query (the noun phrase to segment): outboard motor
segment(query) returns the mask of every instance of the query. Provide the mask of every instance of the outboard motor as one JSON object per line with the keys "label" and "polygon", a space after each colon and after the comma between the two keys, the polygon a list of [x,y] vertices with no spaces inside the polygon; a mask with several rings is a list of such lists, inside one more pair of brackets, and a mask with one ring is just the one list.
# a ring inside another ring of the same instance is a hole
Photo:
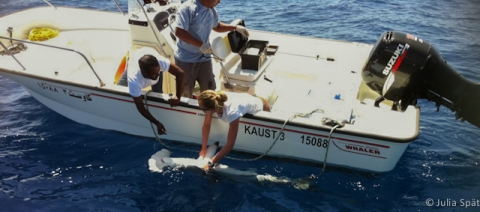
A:
{"label": "outboard motor", "polygon": [[429,43],[413,35],[400,32],[389,31],[383,33],[373,48],[362,70],[362,77],[366,84],[373,90],[382,96],[376,100],[376,106],[380,102],[385,99],[393,101],[394,105],[392,109],[404,111],[408,105],[416,105],[416,100],[422,98],[433,101],[437,104],[437,112],[439,106],[442,105],[456,112],[456,119],[466,120],[475,126],[480,127],[480,84],[470,82],[459,74],[451,67],[447,63]]}

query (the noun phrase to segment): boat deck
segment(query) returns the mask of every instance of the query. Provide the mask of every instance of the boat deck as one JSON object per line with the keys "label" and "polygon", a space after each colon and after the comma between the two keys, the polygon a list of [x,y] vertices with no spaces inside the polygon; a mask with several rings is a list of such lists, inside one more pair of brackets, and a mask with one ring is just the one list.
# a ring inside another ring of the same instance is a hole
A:
{"label": "boat deck", "polygon": [[[376,135],[397,140],[414,138],[417,134],[418,111],[413,107],[404,112],[398,112],[390,110],[391,105],[381,104],[379,109],[372,105],[376,97],[369,92],[359,100],[359,93],[362,88],[361,71],[373,45],[359,43],[338,41],[315,38],[308,38],[291,35],[279,34],[260,31],[250,30],[250,40],[262,40],[269,41],[269,45],[278,46],[278,50],[269,65],[265,70],[265,74],[272,82],[275,92],[278,97],[272,106],[272,112],[259,112],[256,116],[275,119],[284,121],[296,114],[306,114],[318,109],[318,111],[306,117],[298,117],[290,123],[305,124],[316,127],[323,127],[321,120],[327,118],[346,123],[345,128],[339,129],[367,135]],[[217,64],[215,71],[216,76],[221,76],[221,67]],[[400,130],[392,126],[392,122],[405,126]],[[262,87],[263,79],[259,79],[260,89]],[[217,88],[221,87],[221,81],[217,83]]]}
{"label": "boat deck", "polygon": [[[390,111],[390,106],[382,104],[380,108],[373,107],[373,98],[363,98],[359,101],[358,94],[362,88],[361,75],[361,69],[370,52],[372,45],[359,43],[336,41],[324,39],[312,38],[250,30],[250,40],[269,40],[269,44],[278,46],[278,50],[264,73],[270,80],[278,97],[272,106],[272,112],[260,112],[256,116],[283,121],[295,114],[308,113],[316,109],[320,111],[304,118],[300,117],[292,120],[292,123],[307,124],[313,127],[328,128],[321,123],[322,118],[328,118],[349,123],[342,130],[348,131],[359,134],[374,135],[395,140],[410,140],[418,135],[418,110],[411,108],[404,112]],[[128,92],[126,87],[113,85],[114,76],[122,58],[131,47],[130,34],[127,27],[114,27],[99,26],[93,27],[63,28],[57,37],[40,43],[73,49],[84,54],[91,63],[101,79],[107,84],[106,89]],[[98,86],[99,82],[89,66],[81,56],[72,52],[28,44],[28,50],[14,56],[26,67],[26,73],[55,79],[61,81],[80,83],[91,86]],[[115,20],[116,26],[126,22],[125,18],[119,14],[94,12],[89,14],[91,19]],[[23,72],[17,62],[8,56],[0,56],[0,62],[3,68]],[[220,65],[214,62],[214,72],[217,77],[221,76]],[[217,88],[221,88],[222,80],[217,79]],[[42,10],[33,10],[42,14]],[[401,125],[401,129],[392,126]],[[15,14],[8,18],[16,18]],[[219,34],[213,33],[212,37]]]}

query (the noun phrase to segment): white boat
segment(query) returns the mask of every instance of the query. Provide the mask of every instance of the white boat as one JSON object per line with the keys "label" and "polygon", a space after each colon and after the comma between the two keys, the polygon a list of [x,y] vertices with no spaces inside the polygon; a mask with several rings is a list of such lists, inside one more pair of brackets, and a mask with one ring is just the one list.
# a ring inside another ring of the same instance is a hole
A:
{"label": "white boat", "polygon": [[[453,70],[426,41],[413,35],[399,32],[384,32],[375,45],[371,44],[331,40],[274,33],[249,29],[249,43],[261,43],[261,54],[244,52],[232,52],[237,43],[226,33],[212,33],[211,40],[214,51],[223,61],[214,63],[214,70],[218,89],[255,94],[267,98],[272,107],[272,112],[260,112],[254,115],[248,114],[241,118],[239,133],[233,150],[282,158],[289,158],[377,172],[386,172],[393,169],[409,144],[415,140],[419,133],[419,108],[415,106],[417,98],[425,98],[456,111],[458,117],[480,127],[480,117],[474,111],[480,104],[478,85],[467,81]],[[171,3],[167,5],[149,4],[142,7],[138,0],[129,0],[129,14],[50,6],[29,9],[5,16],[0,18],[0,40],[0,75],[19,83],[38,101],[60,114],[80,123],[139,136],[156,137],[151,125],[138,111],[126,87],[115,84],[115,77],[122,72],[126,53],[131,51],[128,63],[135,60],[135,50],[147,48],[174,61],[173,54],[176,47],[171,25],[181,3]],[[166,126],[167,134],[159,138],[201,145],[201,131],[204,115],[195,99],[182,98],[181,106],[171,108],[166,100],[171,93],[175,94],[175,80],[166,72],[163,83],[164,93],[155,93],[145,89],[143,93],[151,113]],[[221,146],[225,143],[228,125],[217,118],[213,122],[209,144],[219,141]],[[33,28],[42,28],[58,30],[58,36],[44,41],[32,41],[27,37]]]}

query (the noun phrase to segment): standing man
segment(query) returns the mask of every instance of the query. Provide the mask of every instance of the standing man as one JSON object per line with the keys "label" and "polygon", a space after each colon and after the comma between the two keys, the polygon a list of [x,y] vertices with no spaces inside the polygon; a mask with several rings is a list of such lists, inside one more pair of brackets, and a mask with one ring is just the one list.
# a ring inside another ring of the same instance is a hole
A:
{"label": "standing man", "polygon": [[183,96],[191,99],[196,80],[199,84],[201,93],[205,90],[216,90],[216,85],[212,68],[211,56],[212,50],[209,38],[212,29],[218,32],[227,32],[235,30],[240,33],[245,37],[248,37],[248,32],[246,28],[240,25],[234,26],[220,22],[215,7],[221,0],[190,0],[182,5],[176,17],[177,23],[175,34],[179,39],[176,44],[178,48],[175,52],[175,64],[185,71],[186,80],[185,88]]}
{"label": "standing man", "polygon": [[[185,82],[185,76],[184,71],[174,64],[171,64],[169,60],[157,54],[157,52],[148,48],[142,48],[134,52],[132,63],[138,58],[138,64],[128,64],[130,67],[126,70],[117,84],[120,85],[128,86],[129,92],[133,99],[137,109],[145,118],[157,126],[157,131],[159,135],[166,134],[166,130],[163,124],[153,117],[149,111],[145,107],[142,96],[142,89],[151,86],[153,92],[163,93],[162,89],[163,81],[162,72],[167,71],[176,77],[176,95],[168,100],[171,107],[176,106],[180,103],[181,94],[183,93]],[[156,57],[152,55],[152,54],[158,55]]]}

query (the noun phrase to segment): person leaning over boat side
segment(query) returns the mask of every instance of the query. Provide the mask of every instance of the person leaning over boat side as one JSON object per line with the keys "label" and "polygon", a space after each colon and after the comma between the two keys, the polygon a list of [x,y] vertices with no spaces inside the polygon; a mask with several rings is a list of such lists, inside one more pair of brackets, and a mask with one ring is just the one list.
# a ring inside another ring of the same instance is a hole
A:
{"label": "person leaning over boat side", "polygon": [[260,111],[270,111],[270,107],[267,101],[260,97],[253,96],[247,93],[233,93],[220,91],[216,92],[212,90],[206,90],[201,93],[198,98],[199,107],[205,112],[205,117],[202,129],[202,147],[200,153],[199,152],[200,157],[204,157],[206,153],[208,140],[210,132],[211,124],[213,113],[217,113],[218,117],[229,124],[229,130],[227,136],[227,141],[225,145],[211,160],[204,168],[207,170],[213,167],[214,164],[218,162],[232,150],[235,143],[239,127],[240,118],[247,113],[254,114]]}
{"label": "person leaning over boat side", "polygon": [[131,96],[132,96],[137,109],[144,117],[157,126],[158,135],[166,134],[166,130],[163,124],[153,117],[150,112],[146,109],[141,95],[142,89],[151,86],[153,91],[163,93],[162,87],[163,81],[162,73],[160,72],[167,71],[176,77],[176,97],[174,96],[168,100],[171,107],[178,106],[184,88],[185,80],[184,71],[174,64],[171,64],[170,61],[165,58],[161,57],[157,59],[155,56],[148,54],[144,54],[138,61],[139,68],[130,69],[135,71],[127,71],[128,73],[124,74],[118,84],[123,85],[127,84]]}
{"label": "person leaning over boat side", "polygon": [[242,34],[243,36],[248,37],[248,32],[246,28],[242,26],[236,26],[227,24],[220,22],[215,7],[221,0],[190,0],[189,2],[185,2],[179,10],[176,19],[177,25],[175,29],[175,35],[179,38],[177,44],[177,49],[175,52],[175,63],[186,72],[186,83],[183,96],[191,99],[196,80],[199,83],[201,92],[208,89],[215,90],[216,85],[212,68],[212,63],[211,58],[212,50],[209,39],[212,28],[217,32],[227,32],[235,30]]}

